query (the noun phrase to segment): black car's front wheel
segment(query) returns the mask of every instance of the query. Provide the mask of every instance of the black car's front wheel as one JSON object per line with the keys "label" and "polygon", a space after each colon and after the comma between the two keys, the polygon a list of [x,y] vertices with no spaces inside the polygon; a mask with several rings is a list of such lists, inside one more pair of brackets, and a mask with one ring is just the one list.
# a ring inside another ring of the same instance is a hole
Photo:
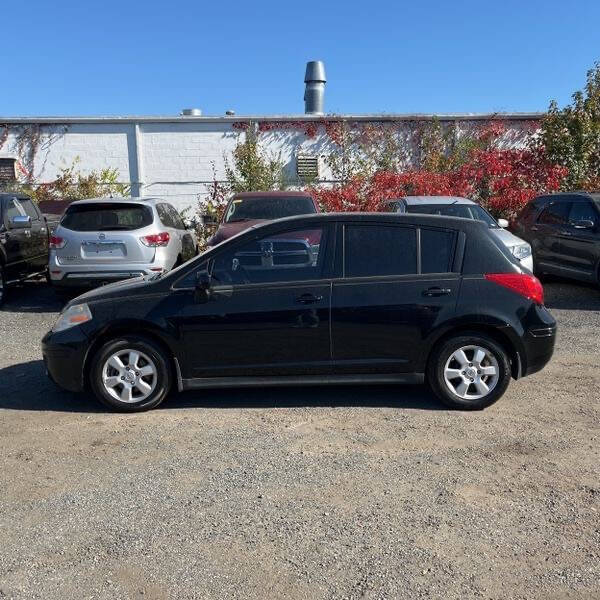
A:
{"label": "black car's front wheel", "polygon": [[93,391],[100,401],[111,408],[126,412],[134,412],[148,410],[156,407],[163,401],[169,391],[171,383],[171,376],[167,358],[161,348],[151,340],[136,336],[124,336],[104,344],[96,353],[92,360],[90,371],[90,384]]}
{"label": "black car's front wheel", "polygon": [[448,406],[465,410],[475,410],[484,408],[496,402],[505,392],[509,384],[511,376],[510,362],[506,350],[493,339],[487,336],[473,333],[457,336],[443,342],[439,348],[435,350],[429,362],[427,376],[429,384],[438,397]]}

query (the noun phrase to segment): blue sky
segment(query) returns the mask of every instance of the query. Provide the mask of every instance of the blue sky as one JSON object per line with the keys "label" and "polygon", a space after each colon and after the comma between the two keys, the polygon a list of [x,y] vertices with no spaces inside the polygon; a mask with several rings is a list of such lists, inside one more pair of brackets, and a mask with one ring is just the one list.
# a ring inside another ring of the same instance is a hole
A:
{"label": "blue sky", "polygon": [[545,110],[551,97],[563,104],[584,84],[586,72],[600,57],[600,1],[579,0],[540,0],[377,2],[208,1],[184,2],[113,0],[34,0],[1,3],[3,63],[0,85],[0,115],[88,115],[177,114],[182,107],[199,106],[205,114],[222,114],[229,108],[240,114],[295,114],[303,112],[303,77],[306,60],[323,59],[327,68],[326,111],[333,113],[475,112]]}

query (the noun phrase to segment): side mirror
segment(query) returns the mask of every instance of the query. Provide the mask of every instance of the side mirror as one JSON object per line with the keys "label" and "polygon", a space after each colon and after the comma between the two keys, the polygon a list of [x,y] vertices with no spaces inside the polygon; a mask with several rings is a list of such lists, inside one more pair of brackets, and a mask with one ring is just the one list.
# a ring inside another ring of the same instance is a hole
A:
{"label": "side mirror", "polygon": [[195,297],[195,301],[199,303],[206,303],[210,299],[211,291],[210,292],[211,284],[211,277],[208,270],[202,270],[197,272],[196,276]]}
{"label": "side mirror", "polygon": [[10,221],[10,229],[24,229],[31,228],[31,216],[23,216],[19,215],[13,217]]}
{"label": "side mirror", "polygon": [[507,219],[501,218],[499,219],[498,220],[498,225],[502,228],[508,228],[509,226],[509,222]]}
{"label": "side mirror", "polygon": [[592,229],[596,226],[592,220],[576,220],[571,223],[574,228],[579,229]]}

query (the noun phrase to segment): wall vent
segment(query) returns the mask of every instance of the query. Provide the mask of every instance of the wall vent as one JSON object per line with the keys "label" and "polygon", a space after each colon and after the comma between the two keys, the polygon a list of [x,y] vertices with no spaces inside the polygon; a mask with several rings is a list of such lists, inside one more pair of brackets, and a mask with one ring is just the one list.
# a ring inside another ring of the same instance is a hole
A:
{"label": "wall vent", "polygon": [[12,158],[0,158],[0,181],[5,182],[12,182],[16,181],[16,159]]}
{"label": "wall vent", "polygon": [[318,156],[299,153],[296,160],[296,168],[297,174],[300,179],[315,179],[319,177],[319,163]]}

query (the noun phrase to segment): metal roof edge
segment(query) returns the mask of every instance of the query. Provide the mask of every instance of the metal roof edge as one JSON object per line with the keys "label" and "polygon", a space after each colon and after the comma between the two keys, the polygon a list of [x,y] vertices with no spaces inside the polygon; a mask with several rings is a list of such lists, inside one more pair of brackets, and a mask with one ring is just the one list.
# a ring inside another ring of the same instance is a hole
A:
{"label": "metal roof edge", "polygon": [[0,125],[23,124],[59,125],[64,124],[105,124],[166,123],[217,123],[224,124],[243,123],[251,121],[276,122],[298,122],[343,121],[424,121],[436,119],[440,121],[514,120],[539,120],[547,113],[541,112],[493,112],[486,113],[427,114],[423,113],[395,114],[346,114],[312,115],[303,114],[295,115],[246,115],[224,116],[76,116],[41,116],[19,117],[0,116]]}

